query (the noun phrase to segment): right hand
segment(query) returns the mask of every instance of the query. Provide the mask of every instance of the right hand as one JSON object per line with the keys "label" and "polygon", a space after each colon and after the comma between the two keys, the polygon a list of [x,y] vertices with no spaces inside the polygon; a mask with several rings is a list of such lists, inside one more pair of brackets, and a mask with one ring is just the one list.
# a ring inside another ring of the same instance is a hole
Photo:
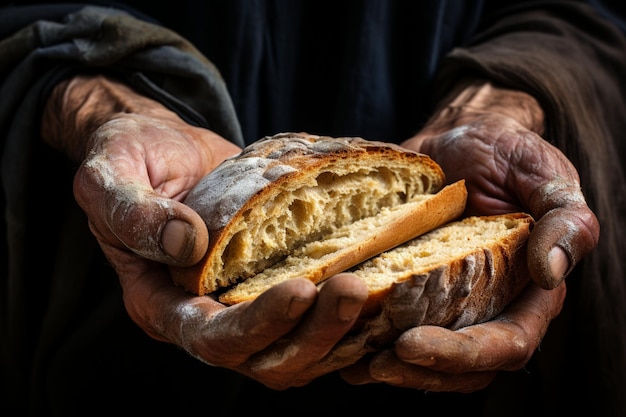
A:
{"label": "right hand", "polygon": [[[76,199],[87,215],[90,227],[108,260],[118,274],[126,310],[135,323],[154,339],[176,344],[202,362],[235,370],[275,389],[303,385],[329,371],[316,368],[315,364],[328,353],[352,326],[367,296],[365,285],[355,277],[346,274],[331,278],[320,291],[308,280],[292,280],[277,286],[253,301],[227,307],[210,297],[193,295],[174,285],[169,274],[168,265],[190,265],[200,260],[207,248],[208,232],[201,218],[181,201],[201,177],[230,155],[238,153],[240,149],[213,132],[188,125],[167,109],[120,84],[99,78],[80,77],[58,87],[52,97],[51,110],[44,118],[45,139],[78,160],[84,158],[75,176],[74,191]],[[123,100],[125,105],[106,106],[107,100]],[[106,109],[124,108],[125,112],[102,112]],[[61,116],[68,113],[73,115],[68,120]]]}
{"label": "right hand", "polygon": [[450,182],[464,178],[469,192],[465,215],[483,215],[524,210],[536,218],[528,244],[528,265],[532,282],[503,312],[489,321],[465,327],[456,331],[434,326],[419,326],[405,331],[395,342],[392,349],[381,352],[342,372],[343,378],[354,384],[381,382],[401,387],[433,391],[473,392],[488,386],[500,371],[517,371],[525,366],[541,343],[550,323],[560,312],[565,301],[566,287],[565,277],[578,261],[594,249],[598,242],[599,224],[594,214],[584,201],[576,169],[563,153],[540,136],[543,126],[543,111],[536,100],[524,92],[505,89],[481,81],[461,86],[460,92],[443,105],[421,132],[403,143],[405,147],[428,154],[440,164]]}

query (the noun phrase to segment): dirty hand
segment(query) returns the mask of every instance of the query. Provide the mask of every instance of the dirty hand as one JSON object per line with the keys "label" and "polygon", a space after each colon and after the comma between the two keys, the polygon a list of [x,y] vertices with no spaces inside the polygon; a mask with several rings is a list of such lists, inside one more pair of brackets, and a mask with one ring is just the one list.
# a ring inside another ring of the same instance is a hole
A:
{"label": "dirty hand", "polygon": [[393,348],[366,359],[342,372],[344,379],[355,384],[378,382],[424,390],[470,392],[485,388],[495,377],[497,372],[519,370],[530,360],[548,329],[549,323],[559,314],[565,298],[566,288],[565,277],[581,259],[596,247],[599,236],[599,223],[586,203],[580,188],[578,172],[566,156],[540,136],[543,131],[543,112],[534,98],[522,92],[503,89],[481,81],[472,81],[462,85],[449,96],[422,130],[404,143],[405,147],[428,154],[441,165],[450,183],[464,178],[469,192],[466,215],[484,215],[523,210],[533,215],[536,221],[528,245],[528,264],[532,281],[521,295],[493,320],[454,331],[434,326],[423,326],[410,329],[400,336]]}
{"label": "dirty hand", "polygon": [[64,152],[79,164],[74,183],[74,196],[87,215],[90,227],[108,260],[117,273],[123,290],[123,301],[130,317],[148,334],[155,339],[175,344],[205,363],[235,370],[277,390],[304,384],[320,375],[306,369],[328,353],[334,345],[352,326],[366,297],[366,289],[362,283],[350,275],[334,276],[320,292],[309,280],[293,280],[270,290],[253,302],[227,307],[208,296],[197,297],[172,284],[167,265],[190,265],[199,261],[207,249],[208,233],[202,219],[181,201],[200,178],[226,158],[239,152],[239,148],[213,132],[189,125],[160,104],[138,94],[123,84],[107,78],[78,76],[57,86],[49,100],[43,120],[42,135],[47,143]]}

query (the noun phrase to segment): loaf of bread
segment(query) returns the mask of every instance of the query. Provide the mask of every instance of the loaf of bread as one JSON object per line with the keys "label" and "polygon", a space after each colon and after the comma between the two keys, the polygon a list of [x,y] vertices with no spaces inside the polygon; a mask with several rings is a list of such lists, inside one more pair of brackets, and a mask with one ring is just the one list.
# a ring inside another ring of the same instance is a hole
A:
{"label": "loaf of bread", "polygon": [[240,302],[258,295],[259,290],[294,277],[305,277],[317,283],[460,216],[465,208],[467,193],[463,180],[446,186],[444,172],[430,157],[392,144],[351,137],[335,138],[298,133],[283,133],[261,139],[226,161],[205,177],[191,191],[184,202],[198,212],[205,222],[209,232],[209,248],[202,261],[190,268],[171,267],[173,281],[196,294],[221,293],[220,301],[229,304]]}

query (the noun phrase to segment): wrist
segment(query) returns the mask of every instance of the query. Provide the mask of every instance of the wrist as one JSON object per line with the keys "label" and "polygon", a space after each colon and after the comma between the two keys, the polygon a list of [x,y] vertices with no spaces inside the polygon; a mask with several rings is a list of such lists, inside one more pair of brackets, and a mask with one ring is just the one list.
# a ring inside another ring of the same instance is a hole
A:
{"label": "wrist", "polygon": [[80,75],[73,78],[59,83],[53,90],[45,106],[42,118],[41,134],[44,141],[54,148],[63,152],[71,159],[77,162],[82,161],[91,147],[91,135],[101,125],[125,113],[136,113],[158,117],[168,117],[171,112],[157,102],[139,94],[126,85],[103,76],[86,76]]}
{"label": "wrist", "polygon": [[544,112],[536,99],[526,92],[495,86],[491,82],[483,80],[466,80],[456,85],[447,96],[440,101],[433,115],[427,122],[424,128],[416,137],[422,139],[427,136],[441,133],[470,122],[478,116],[486,114],[498,114],[515,120],[527,129],[541,135],[544,130]]}
{"label": "wrist", "polygon": [[526,128],[538,134],[542,134],[544,129],[544,112],[536,98],[525,92],[496,86],[489,81],[479,80],[464,82],[453,90],[444,101],[444,106],[449,109],[458,109],[461,113],[484,113],[499,114],[512,118]]}

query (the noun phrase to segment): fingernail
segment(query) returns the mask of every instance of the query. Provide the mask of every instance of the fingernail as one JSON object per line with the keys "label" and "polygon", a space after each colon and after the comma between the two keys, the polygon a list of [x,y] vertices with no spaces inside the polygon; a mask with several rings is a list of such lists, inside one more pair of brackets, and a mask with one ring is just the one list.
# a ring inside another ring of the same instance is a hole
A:
{"label": "fingernail", "polygon": [[186,260],[190,255],[194,246],[194,242],[193,229],[190,224],[178,219],[170,219],[165,225],[161,234],[161,245],[164,251],[169,255],[180,260]]}
{"label": "fingernail", "polygon": [[566,252],[559,246],[554,246],[550,251],[548,255],[548,260],[550,268],[550,272],[557,282],[561,280],[565,275],[568,271],[570,266],[569,262],[569,258]]}
{"label": "fingernail", "polygon": [[427,358],[413,359],[410,360],[411,363],[420,366],[429,367],[435,365],[437,361],[436,360],[433,356]]}
{"label": "fingernail", "polygon": [[338,318],[344,321],[348,321],[352,320],[357,317],[360,312],[362,305],[362,303],[350,298],[343,297],[338,300],[337,311]]}
{"label": "fingernail", "polygon": [[291,299],[288,307],[287,316],[291,319],[297,318],[301,316],[311,306],[311,302],[309,300],[305,300],[301,298],[295,297]]}

